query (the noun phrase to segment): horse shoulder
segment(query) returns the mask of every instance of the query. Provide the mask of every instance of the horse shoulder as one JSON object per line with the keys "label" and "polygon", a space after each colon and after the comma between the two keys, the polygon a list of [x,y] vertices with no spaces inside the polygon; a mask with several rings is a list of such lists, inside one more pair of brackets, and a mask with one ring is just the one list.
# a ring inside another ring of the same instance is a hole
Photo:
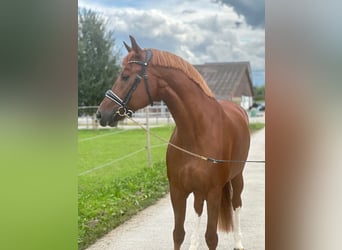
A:
{"label": "horse shoulder", "polygon": [[249,121],[247,113],[242,107],[235,103],[230,101],[219,101],[220,104],[224,111],[227,116],[231,118],[232,121],[235,121],[239,123],[244,123],[248,126]]}
{"label": "horse shoulder", "polygon": [[248,148],[250,140],[250,135],[248,126],[249,122],[248,116],[246,111],[241,107],[239,105],[229,101],[221,101],[219,102],[223,109],[225,114],[224,121],[225,119],[225,129],[229,135],[229,143],[234,143],[232,144],[241,148]]}

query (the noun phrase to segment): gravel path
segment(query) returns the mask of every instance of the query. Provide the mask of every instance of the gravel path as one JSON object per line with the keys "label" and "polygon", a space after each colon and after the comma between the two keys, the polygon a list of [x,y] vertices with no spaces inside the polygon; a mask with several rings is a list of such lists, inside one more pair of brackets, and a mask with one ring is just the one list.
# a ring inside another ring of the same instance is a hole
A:
{"label": "gravel path", "polygon": [[[144,210],[125,223],[113,230],[87,249],[88,250],[159,250],[173,249],[172,231],[173,229],[173,214],[169,194],[152,206]],[[243,236],[243,243],[246,250],[265,250],[265,164],[252,163],[248,163],[245,168],[244,174],[245,182],[245,187],[242,195],[243,203],[241,214],[241,228]],[[251,145],[248,160],[265,160],[265,128],[252,135]],[[195,221],[196,215],[193,209],[193,197],[190,195],[187,202],[187,210],[185,226],[186,234],[182,249],[188,249],[190,245],[190,239]],[[219,233],[219,241],[217,250],[226,249],[233,249],[233,234]],[[201,221],[201,233],[199,250],[208,249],[205,242],[204,235],[206,224],[206,212],[205,205]]]}

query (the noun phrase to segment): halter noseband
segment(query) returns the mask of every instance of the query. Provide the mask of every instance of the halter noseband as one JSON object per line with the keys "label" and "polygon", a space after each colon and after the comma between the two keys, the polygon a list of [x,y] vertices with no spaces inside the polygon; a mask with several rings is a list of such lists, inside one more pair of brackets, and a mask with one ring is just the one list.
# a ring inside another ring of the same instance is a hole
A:
{"label": "halter noseband", "polygon": [[152,57],[152,51],[150,50],[146,50],[146,58],[145,62],[143,61],[136,61],[132,60],[127,62],[129,63],[133,63],[141,65],[142,67],[141,71],[138,73],[133,83],[126,96],[123,100],[111,90],[107,90],[105,94],[106,98],[107,97],[116,103],[120,106],[116,113],[120,116],[125,116],[127,115],[131,117],[133,113],[133,111],[128,109],[127,106],[133,94],[133,93],[136,89],[142,78],[144,78],[144,79],[146,90],[151,106],[153,106],[153,101],[150,92],[148,81],[148,77],[146,73],[146,70],[149,63]]}

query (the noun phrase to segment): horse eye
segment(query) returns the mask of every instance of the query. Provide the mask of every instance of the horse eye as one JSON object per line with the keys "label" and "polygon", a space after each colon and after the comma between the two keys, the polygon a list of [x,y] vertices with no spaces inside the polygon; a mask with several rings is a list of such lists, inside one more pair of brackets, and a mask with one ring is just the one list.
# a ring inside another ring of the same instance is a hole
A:
{"label": "horse eye", "polygon": [[121,75],[121,79],[124,81],[127,81],[129,78],[129,76],[127,75]]}

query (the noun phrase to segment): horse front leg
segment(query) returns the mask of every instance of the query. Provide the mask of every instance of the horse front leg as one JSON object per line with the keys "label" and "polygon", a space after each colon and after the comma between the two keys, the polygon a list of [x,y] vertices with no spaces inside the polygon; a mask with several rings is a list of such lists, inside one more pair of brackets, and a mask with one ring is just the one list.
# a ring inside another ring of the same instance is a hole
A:
{"label": "horse front leg", "polygon": [[185,216],[186,212],[186,204],[187,194],[176,188],[171,185],[170,186],[170,193],[174,214],[174,228],[173,232],[174,250],[180,250],[181,244],[183,243],[185,234],[184,225]]}
{"label": "horse front leg", "polygon": [[213,191],[208,194],[207,203],[207,214],[208,212],[207,226],[205,236],[206,242],[209,249],[210,250],[215,250],[217,246],[218,242],[217,226],[218,224],[219,208],[221,199],[222,191],[220,190],[217,190]]}

